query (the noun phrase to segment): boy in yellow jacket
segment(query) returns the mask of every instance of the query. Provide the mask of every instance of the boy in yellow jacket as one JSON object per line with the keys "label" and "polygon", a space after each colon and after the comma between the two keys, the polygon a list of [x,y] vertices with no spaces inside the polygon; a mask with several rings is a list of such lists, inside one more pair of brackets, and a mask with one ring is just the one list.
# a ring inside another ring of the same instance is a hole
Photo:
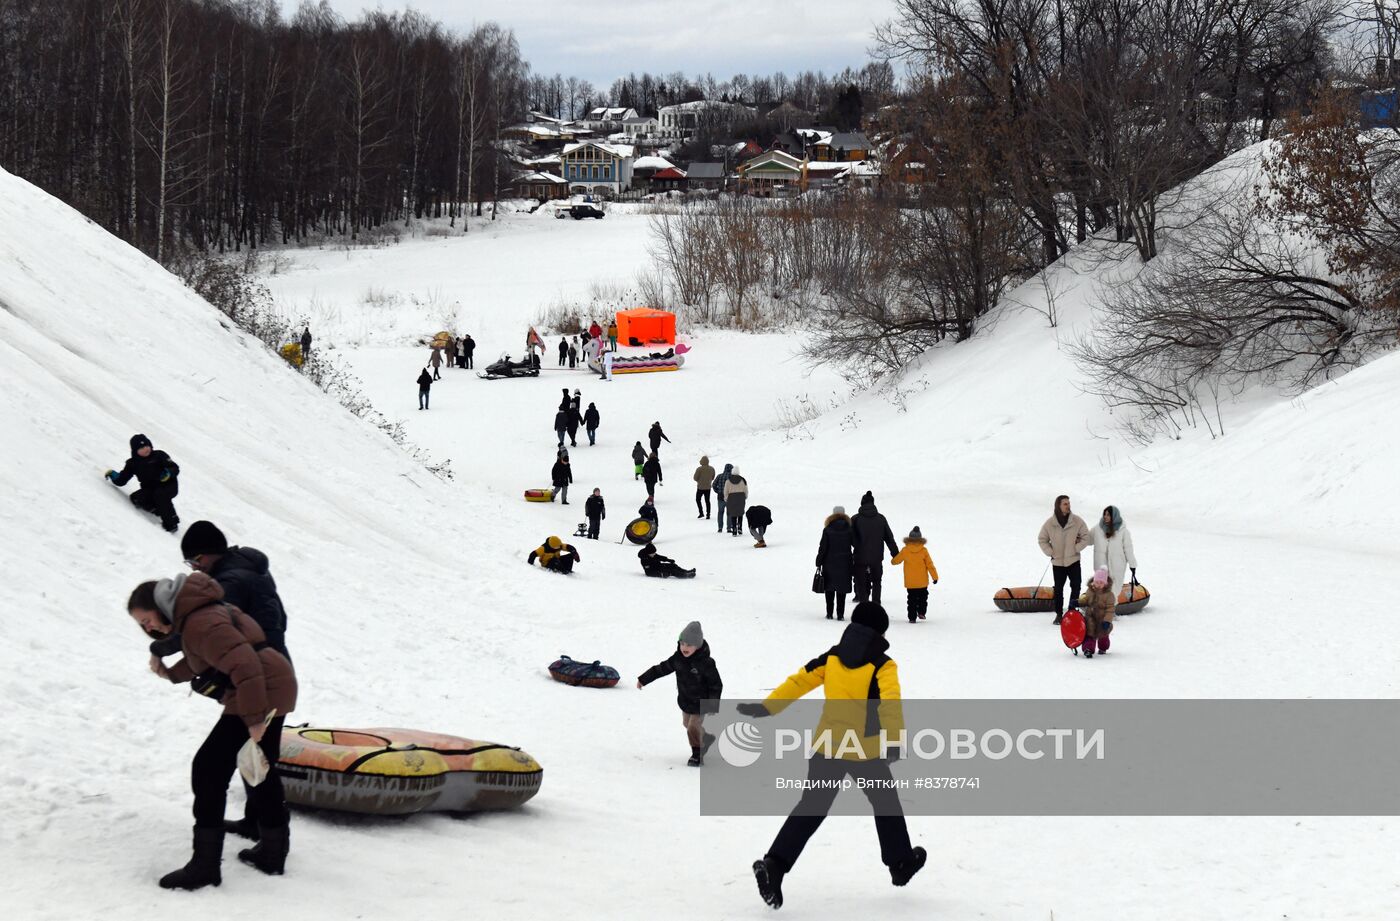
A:
{"label": "boy in yellow jacket", "polygon": [[888,616],[880,605],[869,601],[858,603],[838,645],[817,656],[773,691],[763,703],[741,704],[736,709],[745,716],[758,718],[777,713],[815,688],[822,687],[826,698],[809,761],[809,785],[764,856],[752,865],[761,898],[775,910],[783,905],[782,878],[791,870],[811,836],[818,830],[840,791],[833,783],[849,777],[876,782],[861,789],[872,805],[882,858],[894,886],[904,886],[926,864],[926,849],[912,846],[897,791],[888,785],[892,776],[879,739],[898,739],[905,730],[896,662],[887,655]]}
{"label": "boy in yellow jacket", "polygon": [[904,583],[908,594],[907,609],[910,624],[926,618],[929,595],[929,583],[938,584],[938,573],[925,546],[926,542],[919,527],[915,526],[904,540],[903,549],[891,559],[891,565],[904,565]]}

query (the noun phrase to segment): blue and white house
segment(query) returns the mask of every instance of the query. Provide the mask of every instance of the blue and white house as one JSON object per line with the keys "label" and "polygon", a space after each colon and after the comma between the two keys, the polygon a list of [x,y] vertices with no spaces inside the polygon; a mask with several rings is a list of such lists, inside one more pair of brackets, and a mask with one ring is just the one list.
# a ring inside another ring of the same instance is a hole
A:
{"label": "blue and white house", "polygon": [[635,152],[633,146],[595,141],[586,141],[565,146],[560,155],[561,175],[568,184],[570,194],[592,194],[614,196],[628,190],[631,185]]}

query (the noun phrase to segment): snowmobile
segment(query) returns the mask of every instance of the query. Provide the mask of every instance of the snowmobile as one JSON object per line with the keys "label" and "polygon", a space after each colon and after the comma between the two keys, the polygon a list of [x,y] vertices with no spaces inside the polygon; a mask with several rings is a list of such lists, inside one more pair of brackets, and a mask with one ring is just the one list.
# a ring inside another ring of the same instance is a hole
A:
{"label": "snowmobile", "polygon": [[534,377],[539,375],[539,370],[528,356],[523,360],[518,362],[512,361],[508,354],[503,354],[500,359],[487,367],[484,372],[478,374],[479,378],[490,380],[509,378]]}

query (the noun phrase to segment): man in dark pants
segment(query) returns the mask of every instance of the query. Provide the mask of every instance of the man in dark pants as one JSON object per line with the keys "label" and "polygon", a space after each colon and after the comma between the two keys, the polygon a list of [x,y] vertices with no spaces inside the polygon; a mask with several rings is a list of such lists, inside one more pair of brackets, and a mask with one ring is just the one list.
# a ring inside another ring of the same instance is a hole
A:
{"label": "man in dark pants", "polygon": [[312,336],[309,330],[309,325],[306,325],[300,341],[301,347],[301,353],[303,360],[310,358],[312,344]]}
{"label": "man in dark pants", "polygon": [[[181,550],[185,562],[194,570],[211,576],[224,591],[224,603],[235,606],[248,615],[262,628],[268,645],[291,661],[285,642],[286,614],[265,554],[253,548],[235,546],[230,548],[222,531],[210,521],[201,520],[191,524],[182,537]],[[246,794],[244,819],[230,822],[218,816],[226,831],[256,841],[259,835],[252,791],[245,785]]]}
{"label": "man in dark pants", "polygon": [[711,499],[710,495],[716,476],[716,472],[709,462],[708,456],[701,456],[699,464],[693,476],[696,487],[695,499],[698,513],[697,517],[706,519],[711,516]]}
{"label": "man in dark pants", "polygon": [[1077,608],[1082,578],[1079,553],[1090,543],[1090,535],[1086,523],[1078,516],[1072,513],[1070,499],[1066,494],[1056,497],[1052,515],[1043,524],[1038,537],[1038,543],[1044,553],[1051,558],[1056,614],[1053,624],[1061,624],[1064,611],[1064,584],[1067,579],[1070,586],[1069,608]]}
{"label": "man in dark pants", "polygon": [[[829,785],[847,776],[876,783],[862,788],[874,811],[881,856],[895,886],[904,886],[925,865],[926,851],[911,845],[903,812],[881,744],[881,735],[894,740],[905,730],[896,663],[887,654],[888,615],[877,603],[858,603],[838,645],[813,659],[776,688],[763,703],[739,704],[738,711],[747,717],[760,718],[776,713],[820,685],[827,700],[814,737],[819,740],[809,762],[809,785],[763,858],[752,865],[761,897],[774,909],[783,906],[782,881],[822,823],[841,789]],[[859,754],[845,742],[858,738]]]}
{"label": "man in dark pants", "polygon": [[120,472],[108,469],[106,476],[115,486],[122,487],[135,476],[140,487],[129,496],[134,507],[155,515],[160,519],[164,530],[173,533],[178,530],[179,520],[172,501],[178,494],[179,466],[163,451],[154,450],[150,439],[143,434],[135,434],[129,440],[131,455]]}
{"label": "man in dark pants", "polygon": [[473,338],[468,334],[464,339],[465,367],[470,369],[474,367],[473,360],[473,355],[476,344]]}
{"label": "man in dark pants", "polygon": [[854,577],[857,602],[869,600],[878,605],[881,601],[881,585],[884,566],[884,551],[887,547],[892,558],[899,551],[886,518],[878,512],[871,491],[863,494],[857,514],[851,519],[856,543]]}
{"label": "man in dark pants", "polygon": [[605,503],[599,488],[595,488],[586,501],[584,509],[588,524],[586,538],[596,540],[599,536],[601,522],[606,516]]}

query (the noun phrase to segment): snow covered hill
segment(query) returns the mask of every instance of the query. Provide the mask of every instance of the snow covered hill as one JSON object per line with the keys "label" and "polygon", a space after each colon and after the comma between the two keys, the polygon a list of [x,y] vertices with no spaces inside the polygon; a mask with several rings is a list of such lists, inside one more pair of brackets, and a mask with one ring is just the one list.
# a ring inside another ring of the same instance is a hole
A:
{"label": "snow covered hill", "polygon": [[[627,283],[645,263],[646,216],[617,211],[600,223],[517,215],[480,235],[422,238],[382,250],[301,252],[269,282],[293,316],[310,315],[320,343],[342,347],[379,408],[458,473],[453,484],[436,480],[246,337],[155,265],[28,184],[0,172],[0,418],[15,460],[4,467],[0,657],[9,745],[0,776],[2,903],[22,919],[129,918],[193,910],[327,919],[387,914],[605,913],[623,919],[764,917],[747,869],[778,827],[771,818],[701,818],[674,696],[666,682],[636,692],[630,678],[668,654],[686,621],[701,619],[730,696],[761,694],[837,637],[808,586],[823,516],[871,489],[899,535],[920,524],[941,574],[926,624],[905,624],[897,572],[886,575],[893,652],[907,697],[1127,697],[1394,696],[1397,625],[1366,614],[1372,586],[1397,580],[1396,498],[1381,488],[1391,445],[1398,356],[1389,356],[1297,400],[1258,401],[1222,441],[1199,437],[1138,450],[1115,440],[1110,418],[1079,390],[1056,339],[1091,321],[1094,272],[1066,262],[1060,330],[1013,308],[971,343],[932,351],[893,393],[848,394],[829,370],[807,371],[793,336],[698,331],[684,371],[602,381],[551,367],[537,380],[483,382],[467,371],[445,370],[429,412],[417,412],[413,382],[426,354],[405,342],[458,321],[482,343],[477,362],[519,346],[539,308],[601,280]],[[383,821],[297,814],[287,877],[269,881],[227,860],[223,887],[193,895],[160,892],[154,878],[186,859],[189,760],[215,710],[154,679],[123,602],[135,582],[179,570],[178,545],[101,480],[139,430],[182,464],[181,519],[209,518],[270,556],[291,617],[288,639],[304,688],[296,720],[430,729],[521,745],[545,766],[542,793],[518,813]],[[889,887],[868,820],[830,819],[788,880],[787,916],[976,919],[1383,917],[1394,897],[1396,826],[1388,819],[911,819],[930,866],[907,890]],[[1112,501],[1128,516],[1154,604],[1120,626],[1112,655],[1089,664],[1066,653],[1044,615],[999,615],[988,600],[1001,585],[1033,583],[1045,563],[1033,540],[1055,494],[1065,491],[1087,518]],[[673,443],[662,447],[661,549],[700,572],[692,583],[647,581],[617,535],[644,495],[627,454],[658,418]],[[695,519],[690,474],[700,453],[739,465],[775,518],[766,551]],[[573,448],[576,506],[524,504],[519,490],[543,483],[554,455],[553,412],[563,386],[602,411],[599,446]],[[568,579],[525,567],[523,558],[546,534],[571,534],[593,485],[608,498],[605,541],[579,543],[584,565]],[[548,680],[544,667],[561,652],[617,666],[625,680],[611,692],[568,688]],[[779,425],[802,398],[830,411],[797,429]],[[1103,871],[1086,877],[1083,855],[1098,855]]]}

